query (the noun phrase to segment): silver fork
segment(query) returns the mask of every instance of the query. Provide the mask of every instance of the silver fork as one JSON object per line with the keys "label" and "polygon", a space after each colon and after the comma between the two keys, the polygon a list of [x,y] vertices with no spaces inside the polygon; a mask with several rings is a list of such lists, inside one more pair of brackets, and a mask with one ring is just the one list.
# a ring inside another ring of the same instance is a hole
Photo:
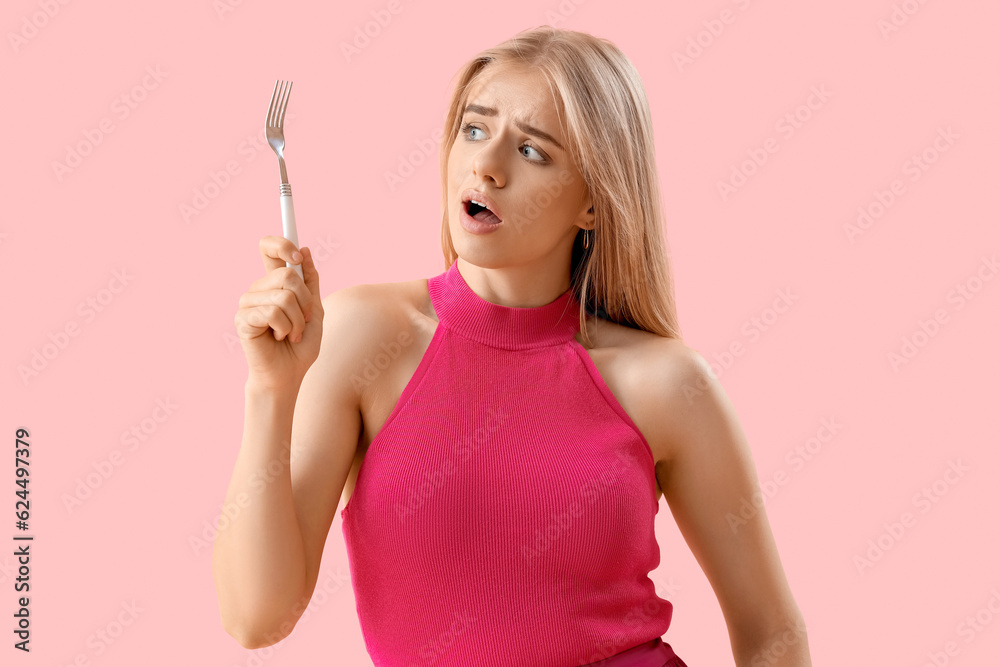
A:
{"label": "silver fork", "polygon": [[[283,124],[289,96],[292,85],[291,81],[276,80],[266,119],[265,132],[268,143],[277,155],[279,163],[281,183],[280,188],[280,199],[283,228],[283,236],[298,247],[298,243],[291,187],[288,181],[285,162],[283,155],[284,143]],[[303,276],[301,265],[293,265],[287,262],[286,266],[293,266],[299,276]]]}

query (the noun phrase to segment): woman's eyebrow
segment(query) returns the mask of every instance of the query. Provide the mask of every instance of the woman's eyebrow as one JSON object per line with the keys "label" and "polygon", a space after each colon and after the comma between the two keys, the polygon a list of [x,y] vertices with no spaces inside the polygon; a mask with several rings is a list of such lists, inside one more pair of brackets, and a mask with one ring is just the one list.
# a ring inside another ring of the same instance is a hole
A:
{"label": "woman's eyebrow", "polygon": [[[561,150],[565,151],[562,145],[551,135],[544,131],[519,121],[515,121],[515,125],[524,132],[541,138],[550,142]],[[463,115],[473,113],[489,117],[495,117],[498,113],[494,107],[488,107],[476,104],[468,104],[464,110]]]}

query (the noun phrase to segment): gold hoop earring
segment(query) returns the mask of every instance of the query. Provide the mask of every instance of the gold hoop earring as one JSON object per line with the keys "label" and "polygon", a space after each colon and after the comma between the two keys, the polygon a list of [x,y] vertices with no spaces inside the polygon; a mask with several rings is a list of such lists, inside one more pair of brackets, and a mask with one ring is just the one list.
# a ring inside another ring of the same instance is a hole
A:
{"label": "gold hoop earring", "polygon": [[588,249],[589,247],[589,235],[585,229],[583,235],[584,236],[584,240],[583,245],[584,249]]}

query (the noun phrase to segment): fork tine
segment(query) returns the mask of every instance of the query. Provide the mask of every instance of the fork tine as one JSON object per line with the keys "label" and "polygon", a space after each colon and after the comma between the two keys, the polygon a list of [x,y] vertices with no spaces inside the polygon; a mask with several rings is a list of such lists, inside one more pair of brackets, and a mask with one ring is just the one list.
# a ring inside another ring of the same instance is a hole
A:
{"label": "fork tine", "polygon": [[275,116],[277,107],[276,102],[279,95],[279,88],[280,80],[276,80],[275,86],[273,91],[268,110],[266,120],[266,126],[270,126],[274,125],[273,120]]}
{"label": "fork tine", "polygon": [[279,128],[283,128],[283,122],[293,81],[288,81],[287,86],[284,91],[284,95],[281,101],[278,116],[277,125]]}
{"label": "fork tine", "polygon": [[275,88],[272,97],[271,104],[269,108],[267,125],[282,130],[283,124],[284,110],[287,104],[287,91],[286,82],[281,80],[276,80]]}

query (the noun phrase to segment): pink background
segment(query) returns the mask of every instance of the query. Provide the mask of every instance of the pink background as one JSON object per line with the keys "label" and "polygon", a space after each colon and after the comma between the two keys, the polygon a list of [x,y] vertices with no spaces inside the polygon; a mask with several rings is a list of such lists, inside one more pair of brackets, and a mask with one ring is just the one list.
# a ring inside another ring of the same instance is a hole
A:
{"label": "pink background", "polygon": [[[358,625],[338,514],[333,521],[314,602],[289,638],[269,649],[246,651],[221,629],[208,543],[195,545],[217,520],[241,437],[246,364],[232,325],[238,298],[263,272],[257,242],[281,231],[276,158],[259,142],[274,79],[294,80],[286,127],[288,170],[294,190],[300,242],[315,251],[324,294],[351,284],[407,280],[441,273],[438,151],[449,81],[463,61],[522,30],[542,23],[590,32],[619,44],[638,69],[650,96],[680,319],[687,342],[713,363],[742,420],[762,484],[777,479],[765,502],[787,575],[806,619],[814,664],[924,665],[935,652],[949,665],[988,665],[1000,655],[1000,549],[997,537],[997,335],[1000,280],[984,261],[1000,256],[997,203],[998,4],[986,2],[651,2],[578,0],[488,3],[210,1],[163,3],[10,0],[3,11],[4,189],[7,212],[0,224],[0,263],[9,295],[4,330],[3,431],[11,448],[18,426],[31,431],[32,653],[12,649],[14,546],[0,547],[0,586],[5,664],[85,665],[370,665]],[[691,667],[732,664],[728,633],[716,597],[664,507],[656,524],[663,564],[650,575],[676,609],[666,638]],[[13,456],[2,470],[3,542],[13,546]],[[805,460],[795,453],[819,434],[826,419],[843,425]],[[112,472],[72,508],[65,503],[93,472]],[[341,48],[367,26],[374,36],[348,60]],[[88,154],[66,174],[53,167],[80,144]],[[726,198],[717,189],[742,165],[749,176]],[[872,223],[850,238],[860,207],[873,210]],[[771,310],[780,289],[795,295],[789,309]],[[906,340],[917,353],[895,368]],[[958,478],[945,473],[955,461],[968,468]],[[230,161],[240,170],[227,180],[218,176]],[[184,220],[200,192],[204,209]],[[392,17],[385,27],[373,23],[373,11]],[[879,557],[861,569],[857,557]],[[723,358],[735,342],[743,353]],[[936,502],[917,497],[926,486]]]}

